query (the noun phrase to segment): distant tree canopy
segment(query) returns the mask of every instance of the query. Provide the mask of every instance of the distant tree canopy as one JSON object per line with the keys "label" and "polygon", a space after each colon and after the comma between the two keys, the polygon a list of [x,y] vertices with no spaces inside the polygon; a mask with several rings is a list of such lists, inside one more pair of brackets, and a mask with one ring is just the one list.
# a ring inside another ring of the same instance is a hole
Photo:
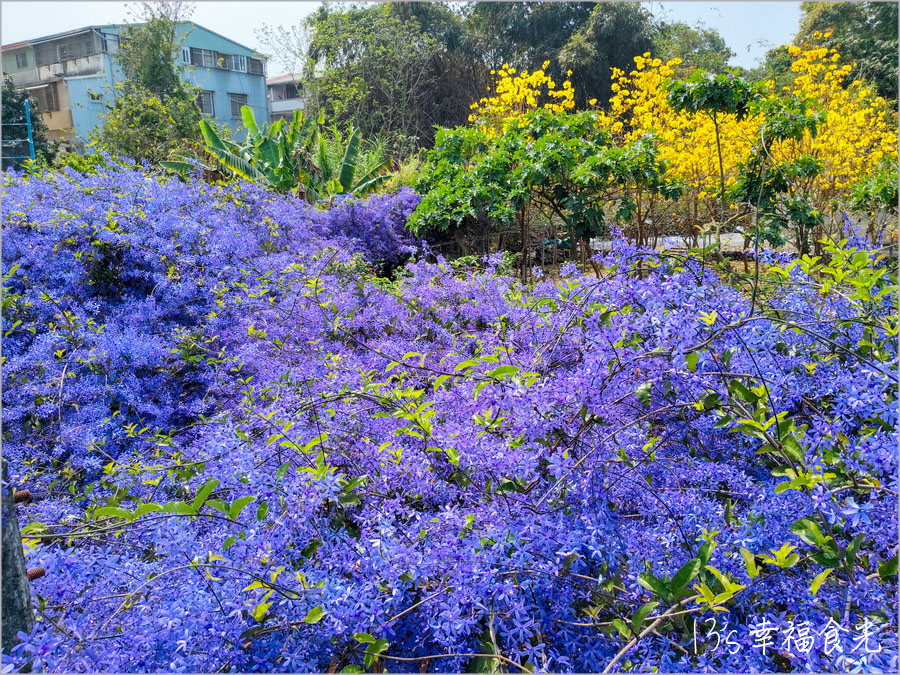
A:
{"label": "distant tree canopy", "polygon": [[450,127],[466,122],[470,104],[482,95],[490,81],[490,70],[507,64],[519,69],[532,69],[549,60],[548,74],[563,82],[569,69],[580,106],[593,97],[605,102],[611,93],[610,67],[629,68],[634,56],[652,49],[652,26],[649,13],[635,3],[469,3],[461,7],[447,3],[398,2],[375,5],[337,5],[325,3],[300,28],[265,28],[259,38],[286,62],[305,63],[307,103],[311,111],[324,110],[329,120],[338,124],[355,123],[366,136],[382,135],[394,152],[432,144],[436,126]]}
{"label": "distant tree canopy", "polygon": [[[898,4],[894,2],[804,2],[801,6],[802,15],[800,28],[795,43],[801,45],[805,42],[814,42],[837,50],[845,59],[855,61],[857,65],[851,73],[852,77],[869,80],[876,86],[880,95],[892,99],[897,99],[898,91]],[[821,33],[823,37],[816,38],[815,33]],[[824,37],[830,31],[830,36]]]}
{"label": "distant tree canopy", "polygon": [[20,165],[22,160],[7,158],[28,155],[27,143],[28,133],[26,122],[25,101],[30,98],[30,115],[32,127],[32,136],[36,156],[40,154],[49,159],[53,155],[54,148],[45,135],[47,128],[41,117],[39,105],[25,90],[17,87],[9,75],[3,78],[2,91],[2,116],[0,116],[0,127],[2,127],[3,150],[2,169]]}
{"label": "distant tree canopy", "polygon": [[[393,155],[432,145],[436,127],[451,127],[465,123],[472,103],[482,97],[491,80],[490,72],[505,66],[533,72],[549,61],[546,72],[555,82],[571,81],[578,110],[594,99],[604,107],[612,96],[611,69],[632,70],[635,56],[649,52],[664,61],[682,60],[673,67],[676,77],[683,78],[698,68],[713,73],[741,70],[727,67],[734,53],[714,28],[657,20],[638,2],[490,2],[446,3],[396,2],[375,4],[324,4],[301,26],[264,30],[260,37],[281,61],[304,64],[306,103],[310,112],[324,111],[329,121],[344,126],[352,121],[366,137],[382,136]],[[820,29],[835,28],[827,43],[858,62],[859,75],[872,79],[884,95],[896,95],[896,5],[891,3],[804,3],[804,23],[798,41]],[[790,81],[790,59],[784,49],[774,49],[759,68],[745,73],[746,77]]]}
{"label": "distant tree canopy", "polygon": [[722,37],[716,30],[702,26],[692,27],[682,22],[660,23],[655,29],[653,38],[655,54],[665,62],[678,58],[683,62],[674,68],[677,77],[684,78],[696,69],[701,69],[714,73],[721,73],[725,71],[729,61],[735,54],[727,45]]}
{"label": "distant tree canopy", "polygon": [[367,136],[380,135],[394,151],[409,150],[432,141],[435,125],[452,126],[465,121],[468,105],[486,83],[486,73],[474,43],[466,33],[460,14],[444,5],[425,3],[394,3],[365,7],[337,7],[326,3],[307,20],[311,33],[306,70],[308,99],[311,110],[324,110],[329,121],[342,125],[352,122]]}

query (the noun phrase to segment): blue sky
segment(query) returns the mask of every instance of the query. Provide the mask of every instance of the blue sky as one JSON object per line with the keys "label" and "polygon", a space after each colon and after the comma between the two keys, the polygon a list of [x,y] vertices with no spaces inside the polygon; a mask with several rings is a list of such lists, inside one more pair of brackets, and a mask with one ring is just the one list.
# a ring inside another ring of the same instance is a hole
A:
{"label": "blue sky", "polygon": [[[719,31],[736,55],[731,64],[752,67],[768,48],[791,41],[798,27],[800,11],[800,2],[677,2],[644,2],[654,16],[695,25],[700,22]],[[4,0],[0,6],[3,45],[94,24],[125,22],[134,3],[118,2],[74,2],[10,1]],[[320,3],[291,1],[229,2],[218,1],[196,2],[192,20],[252,48],[261,49],[255,31],[263,26],[294,25],[315,9]],[[277,64],[273,62],[269,68],[269,75],[281,74]]]}
{"label": "blue sky", "polygon": [[693,26],[700,22],[719,31],[736,56],[731,61],[731,65],[753,67],[769,48],[791,42],[799,27],[800,13],[800,2],[763,1],[740,2],[658,2],[646,3],[654,15],[672,21],[682,21]]}

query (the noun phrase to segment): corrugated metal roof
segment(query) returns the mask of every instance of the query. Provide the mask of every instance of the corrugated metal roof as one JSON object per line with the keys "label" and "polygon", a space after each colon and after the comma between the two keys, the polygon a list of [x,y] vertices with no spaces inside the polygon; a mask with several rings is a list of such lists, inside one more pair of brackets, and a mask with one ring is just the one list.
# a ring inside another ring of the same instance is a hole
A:
{"label": "corrugated metal roof", "polygon": [[[3,50],[42,43],[74,35],[90,30],[99,30],[111,28],[121,28],[128,25],[138,25],[136,24],[126,24],[113,24],[91,25],[59,33],[1,46]],[[240,43],[217,32],[200,25],[192,21],[180,22],[180,25],[191,25],[223,39],[258,55],[261,60],[266,60],[264,56],[257,53],[254,49]]]}
{"label": "corrugated metal roof", "polygon": [[302,81],[303,77],[301,73],[290,73],[271,77],[266,80],[266,84],[269,85],[291,82],[289,83],[298,83]]}

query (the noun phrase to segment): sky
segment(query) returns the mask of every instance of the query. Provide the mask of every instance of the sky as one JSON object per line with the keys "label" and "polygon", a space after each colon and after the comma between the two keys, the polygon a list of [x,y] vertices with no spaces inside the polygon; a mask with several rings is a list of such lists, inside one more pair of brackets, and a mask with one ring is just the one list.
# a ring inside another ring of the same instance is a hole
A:
{"label": "sky", "polygon": [[[751,67],[755,65],[769,47],[791,42],[799,23],[800,3],[783,1],[695,2],[680,1],[662,2],[644,2],[654,16],[671,21],[682,21],[693,26],[699,22],[719,31],[735,55],[730,65]],[[45,2],[38,0],[20,1],[4,0],[0,6],[0,24],[3,44],[41,37],[89,25],[126,22],[137,3],[99,1]],[[265,26],[293,26],[318,7],[319,2],[225,1],[197,1],[190,19],[197,23],[249,47],[265,52],[256,33]],[[268,74],[272,76],[286,72],[274,59],[269,65]]]}

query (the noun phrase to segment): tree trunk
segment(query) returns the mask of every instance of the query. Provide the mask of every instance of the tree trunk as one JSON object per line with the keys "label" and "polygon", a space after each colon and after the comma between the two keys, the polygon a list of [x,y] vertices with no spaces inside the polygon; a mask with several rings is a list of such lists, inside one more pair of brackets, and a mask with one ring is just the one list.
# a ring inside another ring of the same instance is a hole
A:
{"label": "tree trunk", "polygon": [[31,631],[34,621],[29,582],[25,566],[21,536],[11,487],[7,485],[8,470],[6,460],[2,460],[2,475],[3,479],[2,498],[2,649],[7,655],[18,642],[17,634],[21,631],[27,633]]}

